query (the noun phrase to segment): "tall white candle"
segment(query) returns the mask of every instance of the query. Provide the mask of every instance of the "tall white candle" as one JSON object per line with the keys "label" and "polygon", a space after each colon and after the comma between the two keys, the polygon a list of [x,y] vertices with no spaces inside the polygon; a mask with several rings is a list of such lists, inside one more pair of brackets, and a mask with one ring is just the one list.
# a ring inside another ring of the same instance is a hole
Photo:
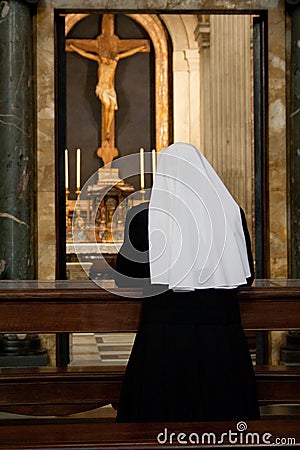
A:
{"label": "tall white candle", "polygon": [[79,148],[78,147],[76,154],[76,186],[79,191],[80,188],[80,156],[80,152],[81,152]]}
{"label": "tall white candle", "polygon": [[69,176],[68,159],[68,151],[69,150],[65,149],[65,189],[68,189],[69,187]]}
{"label": "tall white candle", "polygon": [[154,148],[152,151],[152,166],[153,180],[154,182],[156,167],[156,152]]}
{"label": "tall white candle", "polygon": [[144,190],[145,185],[144,180],[144,149],[142,148],[140,148],[140,180],[141,190]]}

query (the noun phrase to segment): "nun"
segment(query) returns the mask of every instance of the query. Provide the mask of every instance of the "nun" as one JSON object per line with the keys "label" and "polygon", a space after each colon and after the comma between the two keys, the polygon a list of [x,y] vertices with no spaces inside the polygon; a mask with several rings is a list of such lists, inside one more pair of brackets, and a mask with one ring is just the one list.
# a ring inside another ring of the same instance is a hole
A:
{"label": "nun", "polygon": [[186,143],[174,143],[159,153],[156,174],[150,200],[130,210],[126,218],[124,243],[117,257],[117,285],[121,287],[140,287],[143,291],[143,306],[140,324],[128,363],[120,397],[116,421],[121,422],[223,421],[259,419],[259,411],[253,367],[246,339],[241,324],[237,290],[241,285],[252,285],[254,274],[250,240],[244,213],[207,160],[194,146]]}

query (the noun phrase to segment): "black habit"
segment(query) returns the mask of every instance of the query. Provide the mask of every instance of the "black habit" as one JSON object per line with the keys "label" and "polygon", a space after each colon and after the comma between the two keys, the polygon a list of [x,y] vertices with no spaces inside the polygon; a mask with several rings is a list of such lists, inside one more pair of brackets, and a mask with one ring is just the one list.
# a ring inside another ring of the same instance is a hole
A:
{"label": "black habit", "polygon": [[[217,289],[200,289],[189,292],[177,292],[167,290],[157,295],[144,298],[142,316],[128,364],[122,388],[116,422],[146,422],[243,420],[260,418],[253,367],[246,339],[242,328],[236,289]],[[150,286],[150,271],[148,259],[148,209],[142,204],[130,210],[126,219],[124,243],[117,257],[117,270],[120,274],[116,281],[119,286]],[[252,276],[247,280],[249,285],[253,282],[253,262],[249,235],[244,214],[241,209],[241,214]],[[147,258],[139,262],[135,262],[126,257],[128,249],[128,241]],[[121,274],[136,278],[131,284]]]}

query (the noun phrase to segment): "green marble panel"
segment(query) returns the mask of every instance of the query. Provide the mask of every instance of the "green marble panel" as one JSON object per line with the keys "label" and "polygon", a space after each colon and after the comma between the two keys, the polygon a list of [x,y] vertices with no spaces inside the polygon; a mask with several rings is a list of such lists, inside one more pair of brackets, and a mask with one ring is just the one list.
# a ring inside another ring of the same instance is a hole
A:
{"label": "green marble panel", "polygon": [[34,90],[32,11],[26,2],[13,0],[8,2],[1,2],[0,9],[0,156],[0,279],[27,279],[34,278],[35,274],[34,236],[35,232],[35,199],[36,195],[35,164],[36,152]]}

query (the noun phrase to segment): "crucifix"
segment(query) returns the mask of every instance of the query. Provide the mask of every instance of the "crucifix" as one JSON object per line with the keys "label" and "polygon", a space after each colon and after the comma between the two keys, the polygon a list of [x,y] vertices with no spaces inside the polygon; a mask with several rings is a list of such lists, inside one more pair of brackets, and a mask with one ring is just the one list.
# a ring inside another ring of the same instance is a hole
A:
{"label": "crucifix", "polygon": [[66,39],[66,51],[75,52],[82,56],[95,61],[98,63],[98,80],[95,91],[96,95],[101,102],[102,106],[101,141],[101,146],[97,150],[97,155],[103,160],[104,165],[111,164],[112,160],[120,154],[115,146],[115,133],[114,126],[115,112],[118,108],[117,97],[114,84],[117,65],[119,60],[130,56],[140,52],[150,52],[150,44],[148,40],[136,39],[127,40],[119,38],[114,32],[114,14],[103,14],[102,19],[102,27],[101,34],[94,39]]}

